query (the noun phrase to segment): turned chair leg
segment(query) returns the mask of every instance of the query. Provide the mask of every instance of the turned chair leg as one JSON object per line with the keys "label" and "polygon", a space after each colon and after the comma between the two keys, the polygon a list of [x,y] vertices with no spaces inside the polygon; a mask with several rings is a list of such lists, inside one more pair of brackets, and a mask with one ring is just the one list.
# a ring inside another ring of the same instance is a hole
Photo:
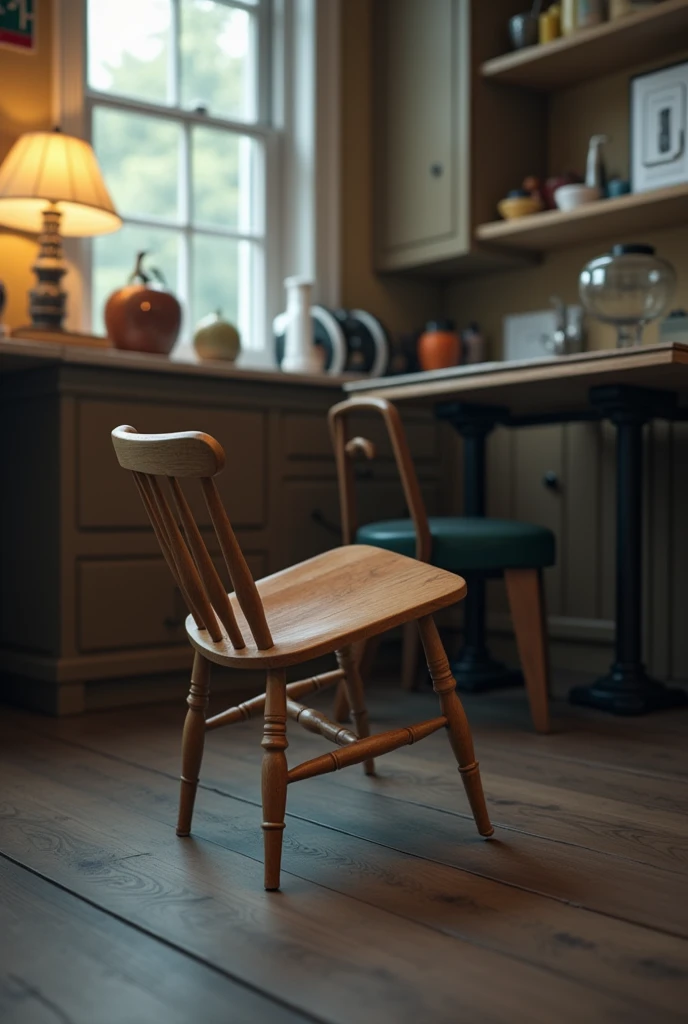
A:
{"label": "turned chair leg", "polygon": [[[367,738],[370,734],[369,722],[363,683],[355,650],[350,646],[336,652],[337,661],[339,666],[345,673],[344,682],[349,704],[351,708],[351,716],[355,725],[356,733],[360,739]],[[363,762],[365,774],[374,775],[374,759],[368,759]]]}
{"label": "turned chair leg", "polygon": [[505,584],[530,706],[533,723],[537,732],[546,733],[550,731],[549,701],[549,665],[543,588],[541,574],[537,569],[524,570],[505,570]]}
{"label": "turned chair leg", "polygon": [[475,756],[471,732],[462,704],[456,692],[456,682],[452,674],[447,657],[433,618],[426,616],[418,620],[418,627],[434,689],[439,697],[442,712],[447,718],[450,742],[459,766],[459,770],[479,833],[486,838],[494,833],[487,810],[478,765]]}
{"label": "turned chair leg", "polygon": [[349,723],[351,719],[351,707],[349,701],[346,684],[342,679],[337,685],[335,693],[334,704],[334,720],[341,724]]}
{"label": "turned chair leg", "polygon": [[[382,635],[377,635],[353,646],[361,677],[365,680],[370,673],[382,639]],[[351,708],[347,692],[346,684],[343,680],[336,688],[334,708],[334,720],[343,724],[350,722],[351,718]]]}
{"label": "turned chair leg", "polygon": [[411,691],[415,689],[416,680],[418,672],[419,642],[419,633],[414,621],[405,624],[403,628],[402,647],[401,687],[405,691]]}
{"label": "turned chair leg", "polygon": [[264,886],[267,891],[279,890],[283,833],[285,822],[288,766],[285,751],[288,745],[286,730],[287,711],[286,676],[283,669],[268,670],[264,719],[264,730],[261,744],[264,750],[262,769],[262,795],[264,847]]}
{"label": "turned chair leg", "polygon": [[193,811],[203,753],[206,728],[205,719],[209,696],[210,663],[196,651],[193,664],[190,690],[187,700],[189,708],[185,721],[182,740],[182,762],[181,785],[177,835],[183,837],[190,835]]}

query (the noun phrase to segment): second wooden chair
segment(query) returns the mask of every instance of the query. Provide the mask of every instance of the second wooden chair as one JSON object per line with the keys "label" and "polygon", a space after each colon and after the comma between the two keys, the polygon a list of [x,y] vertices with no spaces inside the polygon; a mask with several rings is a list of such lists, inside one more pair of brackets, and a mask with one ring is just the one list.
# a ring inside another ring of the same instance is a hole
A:
{"label": "second wooden chair", "polygon": [[[480,517],[428,517],[402,423],[397,409],[387,400],[363,396],[340,403],[330,410],[329,418],[337,465],[344,544],[364,543],[409,556],[470,578],[473,573],[504,578],[535,730],[544,733],[549,731],[549,666],[542,580],[542,569],[555,563],[555,538],[550,530],[534,524]],[[375,457],[374,445],[363,437],[348,437],[348,415],[368,411],[379,412],[385,422],[401,481],[410,518],[357,525],[354,462],[356,456]],[[404,633],[403,680],[404,688],[411,688],[417,661],[417,643],[413,633],[407,629]]]}

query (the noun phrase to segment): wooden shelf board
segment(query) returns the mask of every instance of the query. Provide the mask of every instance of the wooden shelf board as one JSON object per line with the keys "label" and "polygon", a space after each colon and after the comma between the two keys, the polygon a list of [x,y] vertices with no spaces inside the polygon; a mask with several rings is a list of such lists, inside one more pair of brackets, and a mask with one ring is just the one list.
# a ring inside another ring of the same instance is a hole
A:
{"label": "wooden shelf board", "polygon": [[581,206],[572,212],[547,211],[510,221],[503,221],[479,225],[476,230],[477,242],[497,244],[502,248],[533,252],[545,252],[600,239],[613,241],[615,236],[624,239],[635,234],[640,243],[644,232],[688,223],[688,183],[677,186],[603,200]]}
{"label": "wooden shelf board", "polygon": [[656,7],[564,37],[547,44],[537,45],[488,60],[481,67],[483,78],[542,91],[552,91],[596,78],[685,49],[688,44],[688,0],[665,0]]}

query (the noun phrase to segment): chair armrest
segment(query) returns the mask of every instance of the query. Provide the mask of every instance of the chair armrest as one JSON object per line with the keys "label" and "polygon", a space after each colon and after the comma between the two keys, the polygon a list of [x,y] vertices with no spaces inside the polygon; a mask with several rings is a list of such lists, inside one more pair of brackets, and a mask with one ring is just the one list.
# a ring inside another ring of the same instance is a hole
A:
{"label": "chair armrest", "polygon": [[375,411],[382,416],[391,444],[406,501],[416,534],[416,558],[425,562],[430,561],[432,545],[426,510],[401,419],[396,407],[384,399],[369,397],[353,397],[330,408],[328,418],[335,454],[339,487],[343,540],[346,544],[354,542],[357,526],[355,484],[353,461],[359,453],[370,459],[375,455],[374,445],[368,439],[360,437],[348,438],[348,417],[350,413],[360,411]]}

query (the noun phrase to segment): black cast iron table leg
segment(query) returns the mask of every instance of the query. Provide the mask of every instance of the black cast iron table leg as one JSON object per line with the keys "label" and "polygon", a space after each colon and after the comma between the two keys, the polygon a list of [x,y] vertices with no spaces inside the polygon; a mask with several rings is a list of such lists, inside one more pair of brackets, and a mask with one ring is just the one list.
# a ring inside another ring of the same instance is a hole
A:
{"label": "black cast iron table leg", "polygon": [[[469,591],[464,604],[464,644],[458,658],[452,665],[458,688],[463,691],[482,692],[500,687],[523,684],[522,673],[511,670],[491,657],[486,644],[485,613],[485,575],[465,573]],[[486,439],[496,424],[507,419],[508,411],[501,407],[480,406],[463,403],[443,403],[436,408],[437,416],[450,422],[462,438],[464,459],[464,516],[484,516],[486,509]]]}
{"label": "black cast iron table leg", "polygon": [[643,456],[642,437],[644,423],[657,416],[669,417],[676,403],[673,394],[632,387],[600,387],[591,390],[590,400],[617,428],[617,477],[616,622],[615,659],[608,674],[589,687],[576,687],[570,691],[570,701],[575,704],[590,706],[621,715],[637,715],[685,704],[688,698],[683,690],[669,688],[649,677],[642,661],[642,481]]}

